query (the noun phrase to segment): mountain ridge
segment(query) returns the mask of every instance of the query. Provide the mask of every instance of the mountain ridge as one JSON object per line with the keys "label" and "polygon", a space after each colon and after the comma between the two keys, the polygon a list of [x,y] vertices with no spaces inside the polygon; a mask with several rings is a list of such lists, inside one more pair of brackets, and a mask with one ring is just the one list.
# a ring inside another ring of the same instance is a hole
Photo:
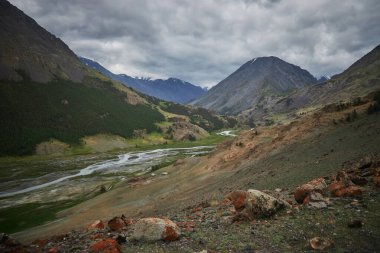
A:
{"label": "mountain ridge", "polygon": [[201,106],[225,114],[237,114],[250,108],[262,100],[271,99],[271,96],[280,96],[302,87],[317,83],[317,79],[307,71],[295,65],[286,62],[277,57],[271,56],[267,57],[261,57],[255,58],[245,63],[234,72],[216,85],[200,98],[192,102],[191,105]]}
{"label": "mountain ridge", "polygon": [[90,67],[98,71],[104,75],[112,79],[120,82],[127,86],[145,94],[159,98],[168,101],[180,103],[187,103],[197,98],[206,92],[200,87],[180,79],[171,77],[167,79],[155,79],[153,80],[149,78],[135,78],[125,74],[114,74],[99,63],[93,60],[83,57],[79,57],[81,61]]}

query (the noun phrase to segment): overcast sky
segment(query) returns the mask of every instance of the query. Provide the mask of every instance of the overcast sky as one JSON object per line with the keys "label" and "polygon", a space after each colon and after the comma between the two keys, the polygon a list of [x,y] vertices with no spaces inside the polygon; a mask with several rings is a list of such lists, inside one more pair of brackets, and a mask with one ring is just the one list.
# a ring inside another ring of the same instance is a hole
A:
{"label": "overcast sky", "polygon": [[213,86],[226,77],[247,61],[256,57],[273,55],[308,70],[315,76],[328,75],[341,72],[355,61],[380,43],[380,0],[214,0],[51,0],[9,0],[49,31],[62,39],[78,55],[93,59],[115,73],[124,73],[129,75],[157,78],[177,77],[201,86]]}

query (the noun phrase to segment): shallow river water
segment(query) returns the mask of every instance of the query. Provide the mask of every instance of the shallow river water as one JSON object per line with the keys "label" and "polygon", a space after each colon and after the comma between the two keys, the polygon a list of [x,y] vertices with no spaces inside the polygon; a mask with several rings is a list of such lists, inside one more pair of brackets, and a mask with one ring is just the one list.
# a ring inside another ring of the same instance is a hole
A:
{"label": "shallow river water", "polygon": [[41,177],[19,180],[23,182],[24,187],[17,186],[12,189],[7,189],[0,192],[0,197],[9,197],[23,194],[54,185],[58,185],[65,182],[93,174],[106,176],[109,175],[126,175],[138,172],[150,171],[151,167],[176,158],[180,156],[193,156],[208,153],[214,146],[195,146],[197,147],[183,148],[176,148],[158,149],[145,151],[129,152],[124,154],[120,154],[115,158],[109,159],[92,164],[81,169],[75,173],[70,171],[69,175],[62,175],[62,173],[57,173],[48,177],[45,175]]}

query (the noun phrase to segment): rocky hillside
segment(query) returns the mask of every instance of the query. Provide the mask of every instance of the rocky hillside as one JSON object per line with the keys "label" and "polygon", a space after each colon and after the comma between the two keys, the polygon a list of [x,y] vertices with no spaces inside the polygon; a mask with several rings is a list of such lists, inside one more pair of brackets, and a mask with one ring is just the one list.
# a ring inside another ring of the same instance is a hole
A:
{"label": "rocky hillside", "polygon": [[136,78],[129,76],[125,74],[115,74],[105,68],[96,62],[86,58],[80,57],[81,61],[88,66],[98,71],[104,75],[116,81],[118,81],[140,92],[163,100],[175,102],[180,103],[187,103],[199,97],[206,92],[200,87],[176,78],[170,78],[165,80],[161,79],[151,80],[153,79]]}
{"label": "rocky hillside", "polygon": [[278,98],[274,103],[262,105],[264,110],[258,110],[255,108],[250,109],[242,113],[242,117],[250,118],[257,120],[261,118],[277,118],[280,114],[297,117],[301,114],[321,108],[328,104],[344,103],[359,103],[361,98],[372,92],[376,91],[380,89],[380,45],[354,63],[346,70],[340,74],[334,76],[330,79],[321,84],[314,85],[297,90],[291,94],[282,98]]}
{"label": "rocky hillside", "polygon": [[262,57],[253,59],[243,65],[237,70],[210,90],[204,95],[190,104],[214,110],[223,114],[237,114],[245,110],[253,108],[260,111],[264,104],[271,104],[278,99],[298,89],[306,87],[318,82],[309,72],[297,66],[288,63],[276,57]]}

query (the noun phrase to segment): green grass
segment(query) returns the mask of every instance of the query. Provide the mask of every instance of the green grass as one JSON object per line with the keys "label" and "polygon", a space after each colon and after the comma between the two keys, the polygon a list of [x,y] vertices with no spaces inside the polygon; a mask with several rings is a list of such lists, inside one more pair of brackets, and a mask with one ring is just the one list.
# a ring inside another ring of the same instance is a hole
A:
{"label": "green grass", "polygon": [[46,222],[55,220],[57,218],[56,215],[59,211],[66,209],[75,205],[83,200],[79,201],[63,201],[47,203],[42,204],[38,203],[25,204],[18,206],[4,209],[0,209],[0,231],[7,233],[14,233],[29,228],[46,223]]}

